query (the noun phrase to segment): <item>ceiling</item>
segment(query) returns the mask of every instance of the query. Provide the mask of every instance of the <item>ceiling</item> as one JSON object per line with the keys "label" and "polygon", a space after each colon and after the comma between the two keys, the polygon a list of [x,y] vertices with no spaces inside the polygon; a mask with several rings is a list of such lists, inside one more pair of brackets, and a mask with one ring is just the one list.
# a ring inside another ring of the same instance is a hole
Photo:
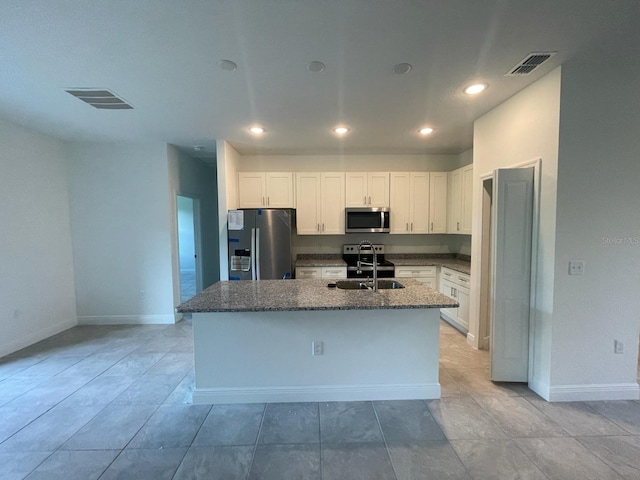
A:
{"label": "ceiling", "polygon": [[[215,141],[225,138],[242,154],[435,153],[456,154],[471,148],[473,121],[557,66],[602,45],[614,45],[620,31],[640,32],[640,2],[633,0],[449,0],[440,2],[423,0],[123,0],[102,1],[70,0],[3,0],[0,21],[0,118],[70,141],[170,142],[200,157],[215,157]],[[131,110],[98,110],[65,92],[65,88],[108,88],[135,107]],[[504,74],[530,52],[553,51],[558,53],[528,76],[510,77]],[[462,88],[475,80],[489,83],[488,91],[475,97],[464,96]],[[414,68],[404,76],[392,73],[394,64],[408,62]],[[341,123],[352,129],[347,136],[337,137],[331,129]],[[217,65],[223,58],[237,63],[236,71],[225,71]],[[266,127],[266,133],[257,138],[247,131],[254,123]],[[322,61],[327,69],[313,73],[306,68],[310,61]],[[416,131],[425,124],[436,129],[432,135],[422,137]],[[205,147],[199,154],[191,150],[195,144]],[[637,47],[640,37],[628,40]]]}

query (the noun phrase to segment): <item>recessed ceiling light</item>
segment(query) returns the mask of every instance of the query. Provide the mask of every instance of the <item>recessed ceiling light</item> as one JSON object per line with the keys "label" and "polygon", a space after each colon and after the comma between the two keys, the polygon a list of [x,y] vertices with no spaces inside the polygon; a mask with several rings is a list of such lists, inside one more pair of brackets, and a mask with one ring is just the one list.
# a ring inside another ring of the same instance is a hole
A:
{"label": "recessed ceiling light", "polygon": [[258,135],[262,134],[266,131],[265,130],[263,127],[257,126],[253,126],[255,127],[250,127],[249,130],[252,133]]}
{"label": "recessed ceiling light", "polygon": [[227,71],[234,71],[237,69],[237,65],[235,62],[228,60],[221,60],[217,63],[220,69]]}
{"label": "recessed ceiling light", "polygon": [[408,63],[400,63],[395,65],[394,64],[393,71],[394,73],[400,75],[406,74],[412,70],[412,65]]}
{"label": "recessed ceiling light", "polygon": [[343,135],[349,132],[349,128],[342,126],[341,127],[337,127],[333,130],[336,134],[341,135]]}
{"label": "recessed ceiling light", "polygon": [[470,95],[474,95],[478,94],[482,92],[489,86],[485,83],[477,83],[479,84],[474,84],[469,86],[464,89],[464,93]]}
{"label": "recessed ceiling light", "polygon": [[312,72],[319,72],[324,71],[326,67],[325,64],[319,61],[313,61],[308,64],[307,69]]}
{"label": "recessed ceiling light", "polygon": [[431,134],[434,130],[433,128],[429,127],[424,127],[419,130],[419,133],[423,135],[427,135]]}

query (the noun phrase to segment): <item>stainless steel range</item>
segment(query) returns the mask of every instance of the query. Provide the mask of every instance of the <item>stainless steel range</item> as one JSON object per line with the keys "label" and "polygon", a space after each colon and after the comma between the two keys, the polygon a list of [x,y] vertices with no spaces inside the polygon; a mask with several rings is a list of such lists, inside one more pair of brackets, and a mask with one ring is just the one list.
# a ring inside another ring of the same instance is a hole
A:
{"label": "stainless steel range", "polygon": [[[347,264],[347,278],[373,278],[373,267],[370,265],[361,265],[359,270],[357,265],[358,257],[358,244],[345,244],[343,247],[343,259]],[[384,259],[384,244],[374,244],[373,247],[375,249],[377,260],[377,274],[378,278],[390,278],[394,276],[394,264]],[[363,263],[372,263],[373,257],[373,252],[371,248],[363,245],[363,249],[360,253],[360,261]]]}

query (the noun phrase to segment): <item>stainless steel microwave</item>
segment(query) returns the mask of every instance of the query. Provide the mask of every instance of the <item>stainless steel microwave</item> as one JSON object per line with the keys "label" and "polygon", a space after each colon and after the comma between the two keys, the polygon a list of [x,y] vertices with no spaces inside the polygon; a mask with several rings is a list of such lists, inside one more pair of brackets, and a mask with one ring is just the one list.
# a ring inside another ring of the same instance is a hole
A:
{"label": "stainless steel microwave", "polygon": [[366,207],[362,208],[345,208],[345,233],[388,233],[390,230],[390,212],[388,207]]}

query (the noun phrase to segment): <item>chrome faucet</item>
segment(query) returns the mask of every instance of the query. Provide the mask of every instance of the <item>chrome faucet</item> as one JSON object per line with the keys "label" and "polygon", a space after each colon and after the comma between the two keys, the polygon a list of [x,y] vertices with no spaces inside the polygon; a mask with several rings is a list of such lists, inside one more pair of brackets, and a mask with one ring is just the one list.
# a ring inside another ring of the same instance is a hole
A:
{"label": "chrome faucet", "polygon": [[[368,266],[371,265],[373,269],[373,283],[372,290],[377,292],[378,288],[377,267],[377,255],[374,247],[372,243],[368,240],[364,240],[359,243],[358,248],[357,273],[360,274],[362,273],[361,266],[364,265]],[[371,263],[366,263],[361,261],[361,251],[367,247],[371,250],[373,255]]]}

